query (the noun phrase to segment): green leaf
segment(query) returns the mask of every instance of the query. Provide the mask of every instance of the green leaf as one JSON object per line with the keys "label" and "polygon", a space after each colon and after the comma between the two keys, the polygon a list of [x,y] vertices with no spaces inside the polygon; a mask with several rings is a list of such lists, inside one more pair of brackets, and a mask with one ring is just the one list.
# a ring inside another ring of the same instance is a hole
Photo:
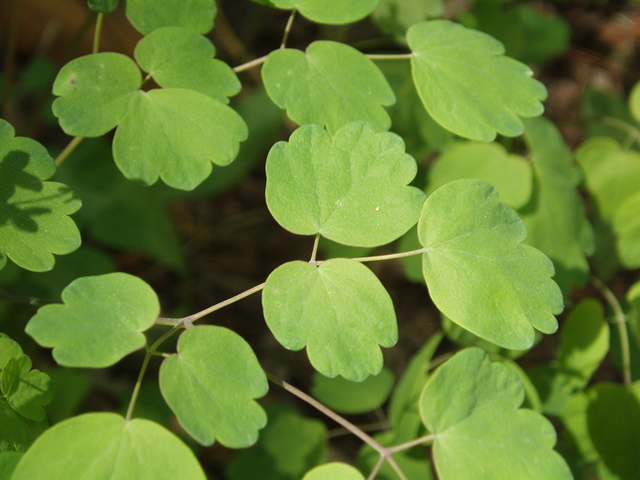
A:
{"label": "green leaf", "polygon": [[53,254],[60,255],[71,253],[80,246],[80,234],[74,222],[67,216],[80,209],[81,203],[67,186],[59,183],[45,181],[55,173],[55,164],[44,147],[35,141],[24,137],[14,137],[15,131],[11,125],[0,119],[0,268],[4,267],[7,257],[19,266],[28,270],[41,272],[52,269],[55,262]]}
{"label": "green leaf", "polygon": [[539,82],[531,78],[533,72],[526,65],[503,56],[504,48],[501,43],[488,35],[445,20],[433,20],[412,26],[407,33],[407,40],[413,53],[411,61],[416,87],[423,102],[432,117],[444,127],[461,136],[477,140],[492,141],[498,133],[507,136],[518,136],[525,130],[519,117],[533,117],[541,115],[543,111],[542,102],[547,96],[545,87]]}
{"label": "green leaf", "polygon": [[637,82],[634,86],[629,96],[629,107],[632,115],[636,121],[640,122],[640,82]]}
{"label": "green leaf", "polygon": [[331,240],[348,245],[373,247],[389,243],[403,234],[416,223],[424,196],[418,188],[406,186],[415,176],[417,168],[414,160],[404,152],[404,144],[397,135],[389,133],[375,133],[369,124],[359,122],[347,125],[338,131],[333,138],[320,126],[307,126],[297,129],[287,142],[279,142],[270,150],[266,167],[267,180],[266,199],[270,212],[283,227],[297,234],[308,235],[319,233]]}
{"label": "green leaf", "polygon": [[553,261],[557,272],[554,279],[567,296],[573,287],[582,286],[588,281],[590,270],[586,257],[592,255],[595,248],[593,229],[587,218],[582,198],[577,190],[581,180],[581,173],[573,161],[571,151],[564,141],[558,129],[547,118],[525,120],[526,131],[525,138],[533,155],[534,177],[534,190],[529,204],[520,209],[519,213],[529,233],[526,243],[542,251]]}
{"label": "green leaf", "polygon": [[126,0],[126,14],[132,24],[137,30],[146,35],[161,27],[176,26],[187,28],[201,34],[207,34],[213,27],[213,21],[217,12],[216,0]]}
{"label": "green leaf", "polygon": [[364,480],[364,478],[358,470],[351,466],[344,463],[334,462],[317,467],[307,473],[303,478],[303,480],[334,480],[338,479],[343,480]]}
{"label": "green leaf", "polygon": [[518,409],[524,398],[524,388],[516,373],[505,365],[491,362],[487,354],[477,347],[461,351],[445,363],[432,375],[421,396],[420,405],[422,418],[427,429],[435,435],[432,453],[439,480],[457,479],[492,480],[498,475],[503,478],[561,480],[574,478],[562,457],[552,449],[556,439],[555,429],[544,417],[530,410]]}
{"label": "green leaf", "polygon": [[451,182],[436,191],[426,200],[418,226],[419,240],[426,250],[423,256],[423,271],[431,297],[438,308],[453,321],[475,334],[505,348],[520,350],[530,348],[534,341],[534,328],[544,333],[554,333],[558,326],[555,316],[563,310],[561,291],[551,278],[554,272],[552,262],[540,251],[521,243],[527,236],[526,229],[514,210],[499,199],[496,190],[484,180],[464,179]]}
{"label": "green leaf", "polygon": [[444,8],[444,0],[381,0],[377,8],[373,13],[373,19],[375,23],[382,32],[400,37],[404,37],[408,28],[417,23],[424,22],[429,18],[442,16]]}
{"label": "green leaf", "polygon": [[46,419],[37,422],[26,418],[19,414],[9,406],[5,399],[0,399],[0,452],[10,450],[15,450],[21,452],[26,450],[29,446],[48,426]]}
{"label": "green leaf", "polygon": [[129,103],[142,83],[140,71],[133,60],[124,55],[116,53],[98,53],[77,58],[65,65],[58,74],[53,85],[53,94],[60,97],[53,102],[53,113],[59,120],[61,128],[69,135],[74,136],[93,137],[100,136],[116,127],[129,108]]}
{"label": "green leaf", "polygon": [[249,345],[235,333],[225,328],[214,326],[197,326],[186,331],[179,337],[177,352],[164,360],[160,372],[160,386],[163,396],[185,430],[200,443],[206,446],[212,445],[216,439],[225,446],[231,448],[245,448],[255,443],[258,437],[258,430],[266,425],[266,415],[254,399],[264,396],[268,390],[267,379]]}
{"label": "green leaf", "polygon": [[143,348],[146,343],[146,338],[142,332],[150,328],[158,317],[160,309],[156,294],[145,282],[138,278],[124,273],[115,273],[100,276],[80,278],[71,283],[62,293],[63,305],[57,304],[42,306],[38,312],[28,323],[25,331],[44,347],[53,347],[53,357],[59,365],[70,367],[87,367],[100,368],[112,365],[130,353]]}
{"label": "green leaf", "polygon": [[618,208],[614,217],[613,222],[614,230],[617,236],[617,248],[623,266],[628,269],[635,269],[640,267],[640,191],[623,201]]}
{"label": "green leaf", "polygon": [[[327,41],[318,41],[311,44],[305,52],[293,49],[279,49],[270,53],[262,69],[262,77],[268,94],[279,107],[285,108],[290,119],[300,125],[315,124],[325,126],[332,133],[348,123],[356,121],[369,121],[377,131],[387,130],[391,124],[390,118],[382,106],[392,105],[395,101],[395,96],[385,78],[376,65],[363,54],[349,46],[340,43]],[[347,6],[347,2],[339,2]]]}
{"label": "green leaf", "polygon": [[32,364],[31,360],[26,354],[9,359],[2,372],[2,391],[9,405],[24,417],[37,422],[45,419],[45,410],[41,407],[51,402],[53,395],[49,376],[38,370],[31,370]]}
{"label": "green leaf", "polygon": [[21,356],[23,353],[22,349],[19,344],[3,333],[0,333],[0,369],[4,368],[7,362],[12,358]]}
{"label": "green leaf", "polygon": [[138,92],[131,100],[128,111],[122,118],[113,142],[113,154],[117,165],[127,178],[149,185],[155,183],[159,177],[169,186],[186,190],[191,190],[208,177],[212,169],[211,162],[221,166],[230,164],[238,153],[239,143],[247,138],[248,133],[246,125],[240,116],[231,108],[201,93],[183,89],[156,89],[148,92]]}
{"label": "green leaf", "polygon": [[330,24],[343,24],[352,23],[365,17],[371,13],[376,7],[380,0],[351,0],[347,2],[340,0],[270,0],[276,7],[284,9],[291,9],[295,8],[305,17],[317,23]]}
{"label": "green leaf", "polygon": [[96,12],[105,14],[113,12],[118,6],[120,0],[88,0],[88,5],[91,10]]}
{"label": "green leaf", "polygon": [[630,150],[624,150],[615,140],[608,138],[596,138],[583,143],[576,152],[576,158],[584,173],[586,186],[594,202],[600,216],[612,223],[618,209],[623,202],[640,190],[640,153]]}
{"label": "green leaf", "polygon": [[518,155],[509,154],[503,146],[497,143],[463,142],[457,141],[449,144],[446,148],[431,166],[428,172],[428,186],[426,190],[427,195],[448,182],[463,178],[476,178],[484,180],[492,184],[499,193],[502,200],[516,209],[522,207],[529,201],[532,190],[532,171],[530,163],[524,158]]}
{"label": "green leaf", "polygon": [[13,472],[22,455],[21,453],[12,451],[5,452],[0,452],[0,480],[10,480]]}
{"label": "green leaf", "polygon": [[357,383],[345,379],[341,377],[329,378],[316,372],[313,377],[313,383],[311,389],[312,395],[326,406],[339,413],[350,414],[362,414],[379,408],[386,400],[391,392],[394,382],[394,374],[384,367],[378,375],[368,377],[362,382]]}
{"label": "green leaf", "polygon": [[213,58],[216,52],[214,45],[205,37],[185,28],[179,27],[164,27],[156,30],[141,40],[135,48],[135,58],[142,69],[151,74],[156,82],[162,87],[181,88],[197,91],[206,95],[224,104],[228,103],[228,97],[235,95],[240,91],[241,85],[235,73],[225,62]]}
{"label": "green leaf", "polygon": [[348,380],[363,381],[367,376],[379,374],[384,364],[379,345],[389,348],[397,342],[397,327],[395,313],[390,297],[375,275],[364,265],[345,259],[331,259],[317,267],[301,261],[287,263],[279,267],[269,276],[265,285],[262,298],[265,320],[276,338],[285,348],[298,351],[307,346],[307,353],[312,365],[322,374],[329,377],[340,375]]}
{"label": "green leaf", "polygon": [[205,475],[192,451],[173,434],[161,426],[147,420],[134,419],[129,422],[119,415],[110,413],[91,413],[72,418],[56,425],[44,433],[23,456],[14,473],[12,480],[67,480],[71,479],[150,480],[174,480],[178,478],[193,480],[206,480]]}
{"label": "green leaf", "polygon": [[269,0],[250,0],[252,1],[255,3],[256,3],[274,8],[276,8],[276,6]]}
{"label": "green leaf", "polygon": [[248,450],[242,451],[226,465],[225,470],[226,476],[231,480],[298,480],[309,469],[326,461],[327,453],[327,429],[324,423],[318,420],[304,417],[288,406],[281,404],[273,404],[266,407],[269,420],[267,425],[261,433],[256,445]]}

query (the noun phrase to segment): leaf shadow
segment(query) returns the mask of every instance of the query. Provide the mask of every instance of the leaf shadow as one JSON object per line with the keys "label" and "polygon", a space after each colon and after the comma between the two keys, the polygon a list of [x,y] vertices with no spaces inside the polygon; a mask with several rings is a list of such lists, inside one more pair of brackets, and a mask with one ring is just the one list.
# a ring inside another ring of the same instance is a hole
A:
{"label": "leaf shadow", "polygon": [[[51,209],[38,205],[29,207],[29,204],[55,199],[65,194],[60,187],[55,194],[31,200],[17,201],[10,202],[12,198],[18,193],[18,189],[27,190],[34,193],[41,192],[44,188],[43,180],[25,170],[31,159],[30,154],[24,151],[15,150],[7,153],[0,163],[0,226],[12,224],[19,230],[32,233],[38,232],[39,227],[35,217],[51,213]],[[70,190],[65,186],[63,190]]]}

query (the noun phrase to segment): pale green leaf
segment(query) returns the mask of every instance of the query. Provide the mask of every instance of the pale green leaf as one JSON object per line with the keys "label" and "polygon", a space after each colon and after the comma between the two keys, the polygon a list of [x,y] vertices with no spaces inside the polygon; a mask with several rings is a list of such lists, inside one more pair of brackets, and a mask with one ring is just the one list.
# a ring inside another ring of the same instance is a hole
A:
{"label": "pale green leaf", "polygon": [[267,426],[261,433],[256,445],[248,450],[242,451],[225,467],[225,472],[229,480],[297,480],[308,470],[327,461],[327,429],[324,423],[319,420],[304,417],[286,405],[278,403],[266,406],[268,420]]}
{"label": "pale green leaf", "polygon": [[212,163],[223,166],[232,162],[239,150],[239,143],[247,138],[248,133],[246,125],[240,116],[231,108],[201,93],[183,89],[156,89],[148,92],[138,92],[131,100],[128,111],[121,119],[114,139],[113,152],[116,163],[126,177],[148,185],[155,183],[159,177],[169,186],[189,191],[206,179],[212,171]]}
{"label": "pale green leaf", "polygon": [[404,37],[408,28],[417,23],[423,22],[430,18],[442,16],[444,8],[444,0],[381,0],[379,5],[373,13],[373,19],[375,23],[382,32],[400,37]]}
{"label": "pale green leaf", "polygon": [[371,13],[376,7],[380,0],[351,0],[347,1],[341,0],[270,0],[276,7],[284,9],[291,9],[296,8],[302,15],[315,22],[326,24],[343,24],[352,23],[365,17]]}
{"label": "pale green leaf", "polygon": [[14,357],[18,357],[23,354],[22,349],[19,344],[3,333],[0,333],[0,369],[4,367],[9,359]]}
{"label": "pale green leaf", "polygon": [[0,451],[11,451],[13,450],[21,452],[26,450],[31,444],[48,426],[47,420],[34,421],[22,416],[9,406],[5,399],[0,399]]}
{"label": "pale green leaf", "polygon": [[549,120],[542,118],[525,120],[525,138],[531,152],[534,171],[534,189],[530,202],[518,211],[529,233],[526,243],[542,251],[554,262],[556,273],[554,278],[566,296],[573,288],[583,286],[588,281],[590,270],[586,256],[592,255],[595,248],[594,232],[586,214],[582,198],[577,190],[581,180],[580,171],[574,163],[571,151],[564,141],[558,129]]}
{"label": "pale green leaf", "polygon": [[172,26],[178,26],[190,29],[201,34],[208,33],[213,27],[213,21],[217,12],[216,0],[126,0],[126,14],[130,21],[137,30],[146,35],[161,27]]}
{"label": "pale green leaf", "polygon": [[21,459],[11,480],[68,480],[72,479],[113,480],[174,480],[178,479],[205,480],[205,474],[193,453],[178,437],[159,425],[147,420],[134,419],[129,422],[119,415],[110,413],[90,413],[72,418],[56,425],[42,434]]}
{"label": "pale green leaf", "polygon": [[43,347],[53,347],[53,356],[57,363],[63,366],[100,368],[112,365],[128,354],[144,347],[147,339],[142,332],[150,328],[155,322],[159,313],[159,303],[155,292],[141,279],[122,273],[115,273],[100,276],[80,278],[71,283],[62,293],[63,305],[54,304],[41,307],[38,312],[28,323],[25,331]]}
{"label": "pale green leaf", "polygon": [[586,186],[594,202],[600,216],[608,221],[612,222],[618,208],[624,201],[640,190],[640,153],[632,150],[624,150],[615,140],[608,138],[594,138],[583,143],[576,152],[576,158],[584,173]]}
{"label": "pale green leaf", "polygon": [[9,405],[24,417],[37,422],[45,420],[45,412],[42,407],[52,401],[53,393],[49,376],[38,370],[31,370],[32,364],[31,360],[26,354],[9,359],[2,372],[2,391]]}
{"label": "pale green leaf", "polygon": [[303,480],[364,480],[364,478],[358,470],[351,466],[344,463],[335,462],[319,466],[308,472],[303,478]]}
{"label": "pale green leaf", "polygon": [[492,141],[498,133],[508,136],[518,136],[525,131],[520,117],[533,117],[541,115],[543,111],[542,102],[547,96],[545,87],[539,82],[531,78],[533,72],[526,65],[504,56],[504,48],[502,44],[488,35],[445,20],[433,20],[411,26],[407,34],[407,39],[413,54],[411,61],[416,87],[425,106],[433,118],[444,127],[461,136],[477,140]]}
{"label": "pale green leaf", "polygon": [[316,372],[313,377],[311,392],[314,397],[326,406],[339,413],[348,414],[360,414],[372,411],[381,406],[387,399],[393,387],[394,381],[394,375],[390,370],[383,368],[380,373],[374,376],[370,376],[361,382],[352,382],[341,377],[329,378]]}
{"label": "pale green leaf", "polygon": [[0,480],[10,480],[13,472],[22,455],[21,453],[12,451],[8,451],[4,452],[0,452]]}
{"label": "pale green leaf", "polygon": [[534,328],[544,333],[554,333],[558,326],[555,316],[563,310],[561,291],[551,278],[554,273],[552,262],[540,251],[521,243],[526,237],[526,229],[514,210],[499,199],[496,190],[484,180],[464,179],[451,182],[436,191],[426,200],[418,226],[419,240],[426,250],[423,256],[423,271],[431,297],[438,308],[449,318],[471,332],[502,347],[517,350],[529,349],[535,340]]}
{"label": "pale green leaf", "polygon": [[640,82],[638,82],[633,88],[629,96],[629,105],[631,113],[636,121],[640,122]]}
{"label": "pale green leaf", "polygon": [[397,327],[394,309],[390,297],[375,275],[365,265],[345,259],[331,259],[317,267],[301,261],[287,263],[277,268],[267,279],[262,298],[265,320],[276,338],[285,348],[298,351],[306,346],[311,364],[322,374],[329,377],[340,375],[349,380],[362,382],[367,376],[379,374],[384,364],[379,345],[389,348],[397,342]]}
{"label": "pale green leaf", "polygon": [[328,41],[319,41],[311,44],[305,52],[293,49],[279,49],[270,53],[262,69],[262,77],[268,94],[277,105],[286,109],[290,119],[300,125],[315,124],[326,126],[331,133],[350,122],[359,121],[369,121],[377,131],[387,130],[391,124],[390,118],[382,106],[392,105],[395,101],[395,96],[385,78],[376,65],[363,54],[349,46],[340,43]]}
{"label": "pale green leaf", "polygon": [[67,186],[59,183],[45,181],[55,173],[55,163],[43,146],[31,139],[23,137],[14,137],[15,132],[12,126],[0,118],[0,268],[4,267],[7,257],[19,266],[28,270],[40,272],[52,269],[55,262],[53,254],[60,255],[71,253],[80,246],[80,234],[74,222],[69,216],[80,208],[81,203]]}
{"label": "pale green leaf", "polygon": [[270,150],[266,167],[267,180],[266,193],[267,205],[274,218],[285,228],[297,234],[308,235],[319,233],[331,240],[348,245],[373,247],[389,243],[403,234],[417,222],[424,195],[418,188],[406,186],[415,176],[417,168],[414,160],[404,152],[404,145],[401,138],[392,133],[375,133],[369,124],[358,122],[342,127],[333,138],[320,126],[307,126],[297,129],[287,142],[279,142]]}
{"label": "pale green leaf", "polygon": [[613,219],[613,227],[617,237],[617,249],[623,266],[628,269],[635,269],[640,267],[640,190],[621,203],[617,210]]}
{"label": "pale green leaf", "polygon": [[165,359],[160,370],[160,388],[165,399],[184,429],[201,444],[208,446],[217,441],[229,448],[245,448],[255,443],[258,437],[258,430],[264,427],[267,420],[264,411],[254,400],[265,395],[268,390],[267,379],[250,346],[239,336],[230,330],[215,326],[197,326],[186,331],[178,338],[177,353]]}
{"label": "pale green leaf", "polygon": [[493,480],[497,478],[527,480],[569,480],[573,478],[564,460],[553,448],[556,441],[556,434],[552,425],[542,416],[532,411],[519,408],[524,398],[524,388],[517,374],[505,365],[491,362],[487,354],[478,348],[471,348],[458,353],[439,368],[430,378],[421,396],[420,409],[423,421],[428,430],[435,435],[432,453],[439,480]]}
{"label": "pale green leaf", "polygon": [[188,29],[179,27],[165,27],[157,30],[142,39],[135,48],[135,58],[142,69],[151,74],[156,82],[162,87],[183,88],[197,91],[223,103],[228,103],[228,97],[235,95],[240,91],[241,85],[236,75],[228,65],[222,61],[213,58],[216,52],[215,47],[207,38]]}
{"label": "pale green leaf", "polygon": [[532,171],[530,163],[524,158],[518,155],[508,153],[503,146],[497,143],[464,142],[458,141],[449,144],[428,170],[428,185],[426,189],[427,196],[441,186],[451,181],[463,178],[478,178],[491,183],[500,195],[501,200],[507,203],[516,209],[525,205],[530,199],[532,188]]}
{"label": "pale green leaf", "polygon": [[133,95],[138,89],[142,82],[140,71],[133,60],[122,54],[109,52],[89,55],[72,60],[61,69],[56,78],[53,87],[53,94],[60,97],[53,102],[53,113],[59,120],[61,128],[69,135],[74,136],[93,137],[100,136],[114,128],[125,114]]}

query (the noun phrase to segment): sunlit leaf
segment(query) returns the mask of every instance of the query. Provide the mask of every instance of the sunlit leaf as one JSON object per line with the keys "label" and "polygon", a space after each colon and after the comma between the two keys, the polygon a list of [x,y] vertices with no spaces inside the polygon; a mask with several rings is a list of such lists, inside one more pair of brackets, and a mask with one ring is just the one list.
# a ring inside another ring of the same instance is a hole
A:
{"label": "sunlit leaf", "polygon": [[373,247],[391,242],[404,233],[416,223],[425,196],[418,188],[406,186],[415,176],[417,168],[414,160],[404,152],[404,145],[401,138],[392,133],[375,133],[369,124],[358,122],[343,127],[332,138],[325,130],[317,126],[307,126],[297,129],[287,142],[279,142],[269,152],[266,169],[267,176],[266,197],[270,212],[281,225],[296,234],[309,235],[319,233],[331,240],[348,245]]}
{"label": "sunlit leaf", "polygon": [[178,26],[190,29],[201,34],[208,33],[213,27],[213,20],[217,12],[217,5],[215,0],[126,0],[126,15],[137,30],[146,35],[161,27],[172,26]]}
{"label": "sunlit leaf", "polygon": [[508,153],[503,146],[497,143],[463,142],[458,141],[450,143],[428,170],[428,185],[426,191],[428,195],[441,186],[451,181],[463,178],[476,178],[484,180],[492,184],[499,193],[501,200],[516,208],[520,208],[528,202],[532,192],[532,171],[530,163],[521,156]]}
{"label": "sunlit leaf", "polygon": [[300,125],[315,124],[326,126],[332,134],[342,126],[355,121],[369,121],[377,131],[387,130],[391,123],[388,115],[382,106],[392,105],[395,101],[395,96],[385,78],[376,65],[363,54],[351,47],[340,43],[327,41],[319,41],[311,44],[305,52],[293,49],[279,49],[270,53],[262,69],[262,77],[268,94],[278,106],[286,109],[289,118]]}
{"label": "sunlit leaf", "polygon": [[2,372],[2,391],[9,405],[24,417],[37,422],[45,419],[45,412],[42,407],[51,401],[53,394],[49,376],[38,370],[31,370],[32,364],[31,359],[26,355],[10,358]]}
{"label": "sunlit leaf", "polygon": [[61,294],[64,305],[54,304],[41,307],[38,312],[28,323],[25,331],[43,347],[53,347],[53,358],[61,365],[71,367],[90,367],[99,368],[113,365],[128,354],[144,347],[147,338],[141,333],[153,325],[159,314],[159,303],[155,293],[143,280],[121,272],[101,276],[80,278],[71,283]]}
{"label": "sunlit leaf", "polygon": [[291,408],[281,403],[266,406],[268,422],[266,427],[260,434],[257,444],[248,450],[242,451],[226,465],[225,472],[229,480],[254,480],[258,478],[262,480],[299,480],[305,472],[327,460],[327,429],[324,423],[316,419],[304,417]]}
{"label": "sunlit leaf", "polygon": [[334,462],[317,467],[307,473],[303,478],[303,480],[334,480],[338,479],[343,480],[364,480],[364,478],[360,472],[350,465],[344,463]]}
{"label": "sunlit leaf", "polygon": [[564,141],[558,129],[549,120],[542,118],[525,120],[526,131],[525,138],[531,151],[534,173],[534,189],[530,202],[518,211],[529,233],[526,243],[542,251],[553,261],[556,268],[555,280],[567,296],[574,287],[583,286],[588,280],[590,269],[586,257],[592,255],[595,248],[593,229],[587,218],[582,198],[577,190],[581,180],[580,171],[574,163],[571,151]]}
{"label": "sunlit leaf", "polygon": [[235,73],[227,64],[214,58],[216,51],[212,43],[205,37],[185,28],[177,27],[165,27],[155,31],[141,40],[135,48],[135,58],[142,69],[151,74],[156,82],[163,87],[181,88],[195,90],[223,103],[228,103],[228,97],[235,95],[240,91],[241,85]]}
{"label": "sunlit leaf", "polygon": [[640,190],[621,203],[617,210],[613,220],[613,227],[618,239],[617,246],[621,261],[624,267],[628,269],[635,269],[640,267]]}
{"label": "sunlit leaf", "polygon": [[633,88],[629,96],[629,106],[632,114],[636,121],[640,122],[640,82],[638,82]]}
{"label": "sunlit leaf", "polygon": [[433,118],[444,127],[461,136],[477,140],[492,141],[498,133],[507,136],[518,136],[525,131],[520,117],[538,117],[543,111],[542,102],[547,96],[545,87],[539,82],[531,78],[533,72],[526,65],[504,56],[504,48],[502,44],[488,35],[445,20],[433,20],[411,26],[407,34],[407,40],[413,53],[411,60],[416,87],[425,106]]}
{"label": "sunlit leaf", "polygon": [[397,342],[397,327],[394,309],[390,297],[375,275],[364,265],[345,259],[332,259],[317,267],[301,261],[287,263],[277,268],[267,279],[262,298],[265,320],[276,338],[282,345],[291,350],[300,350],[306,346],[311,364],[322,374],[329,377],[340,375],[349,380],[362,381],[368,376],[377,374],[382,370],[383,360],[379,346],[390,347]]}
{"label": "sunlit leaf", "polygon": [[371,13],[376,7],[380,0],[351,0],[347,1],[339,0],[270,0],[276,7],[284,9],[291,9],[296,8],[301,14],[314,22],[328,24],[345,24],[354,22],[363,18]]}
{"label": "sunlit leaf", "polygon": [[12,480],[58,480],[81,479],[140,480],[174,480],[178,478],[193,480],[205,480],[205,475],[192,451],[173,434],[159,425],[147,420],[134,419],[129,422],[119,415],[110,413],[91,413],[75,417],[58,424],[46,431],[23,456],[15,470]]}
{"label": "sunlit leaf", "polygon": [[391,392],[394,382],[394,374],[384,367],[379,374],[367,378],[362,382],[352,382],[341,377],[329,378],[316,372],[313,377],[313,384],[311,388],[312,395],[322,403],[333,410],[345,414],[359,414],[368,412],[380,407],[386,400]]}
{"label": "sunlit leaf", "polygon": [[200,443],[207,446],[213,444],[215,440],[229,448],[245,448],[255,443],[258,437],[258,430],[264,427],[267,419],[263,409],[253,400],[265,395],[268,390],[267,379],[250,346],[240,337],[230,330],[215,326],[198,326],[185,331],[180,337],[177,348],[178,352],[165,359],[160,370],[160,387],[164,397],[185,430]]}
{"label": "sunlit leaf", "polygon": [[524,398],[524,388],[516,373],[503,364],[491,362],[487,354],[478,348],[471,348],[458,353],[439,368],[430,378],[421,396],[420,405],[422,418],[427,429],[435,435],[432,453],[439,480],[493,480],[498,475],[503,478],[559,480],[569,480],[573,478],[564,460],[553,448],[556,441],[556,434],[552,425],[542,416],[532,411],[519,408]]}
{"label": "sunlit leaf", "polygon": [[52,269],[55,262],[53,254],[61,255],[70,253],[80,247],[80,234],[74,222],[67,216],[80,209],[81,203],[67,186],[60,183],[46,182],[55,172],[55,163],[43,146],[31,139],[23,137],[14,137],[15,132],[12,126],[0,118],[0,268],[4,267],[7,257],[19,266],[28,270],[41,272]]}
{"label": "sunlit leaf", "polygon": [[521,243],[526,237],[526,229],[514,210],[499,199],[496,190],[484,180],[464,179],[451,182],[436,191],[426,200],[418,226],[419,240],[426,250],[423,256],[423,271],[431,297],[438,308],[452,320],[473,333],[505,348],[521,350],[531,347],[535,338],[534,328],[544,333],[554,333],[558,326],[555,316],[563,310],[561,291],[551,278],[554,273],[552,262],[540,251]]}

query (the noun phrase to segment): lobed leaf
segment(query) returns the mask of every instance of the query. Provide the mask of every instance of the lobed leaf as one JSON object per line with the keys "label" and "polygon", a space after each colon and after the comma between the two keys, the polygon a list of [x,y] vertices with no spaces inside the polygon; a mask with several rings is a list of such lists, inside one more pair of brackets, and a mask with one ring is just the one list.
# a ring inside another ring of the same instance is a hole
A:
{"label": "lobed leaf", "polygon": [[556,268],[555,280],[567,296],[573,287],[583,286],[588,280],[590,272],[587,256],[593,255],[595,248],[595,240],[592,226],[587,218],[582,198],[577,189],[581,181],[580,171],[574,163],[571,151],[564,141],[558,129],[546,118],[525,120],[526,131],[525,138],[533,157],[534,173],[534,190],[529,204],[520,209],[519,213],[529,233],[526,243],[542,251],[553,261]]}
{"label": "lobed leaf", "polygon": [[26,355],[10,358],[2,371],[1,382],[2,391],[8,404],[22,416],[37,422],[45,420],[45,412],[42,407],[51,402],[53,395],[49,376],[38,370],[31,370],[32,364],[31,359]]}
{"label": "lobed leaf", "polygon": [[556,439],[555,429],[543,416],[532,411],[518,408],[524,399],[524,388],[517,374],[504,364],[491,362],[487,354],[478,348],[470,348],[457,353],[432,375],[421,396],[420,405],[421,416],[427,429],[435,435],[432,452],[438,478],[442,480],[477,480],[501,478],[516,478],[524,480],[569,480],[573,478],[571,472],[562,457],[552,449]]}
{"label": "lobed leaf", "polygon": [[375,133],[369,124],[358,122],[343,127],[332,137],[320,126],[305,126],[296,130],[288,142],[279,142],[270,150],[266,166],[267,180],[266,193],[267,205],[274,218],[285,228],[297,234],[308,235],[319,233],[331,240],[348,245],[371,247],[386,244],[398,238],[416,223],[424,196],[418,188],[406,186],[415,176],[417,168],[414,160],[404,152],[404,144],[397,135],[389,133]]}
{"label": "lobed leaf", "polygon": [[[305,52],[293,49],[279,49],[270,53],[262,69],[262,77],[267,91],[272,100],[281,108],[285,108],[290,119],[300,125],[315,124],[325,126],[333,134],[342,126],[355,121],[368,121],[378,131],[388,130],[391,124],[390,118],[382,106],[392,105],[395,101],[395,96],[385,78],[376,65],[363,54],[351,47],[340,43],[328,41],[318,41],[311,44]],[[345,5],[350,2],[339,2]]]}
{"label": "lobed leaf", "polygon": [[554,333],[558,325],[554,316],[562,311],[562,294],[551,278],[554,272],[552,262],[540,251],[521,243],[526,237],[526,229],[514,210],[499,199],[496,190],[484,180],[465,179],[451,182],[436,191],[426,200],[418,226],[419,242],[426,248],[423,257],[423,272],[431,297],[438,308],[453,321],[475,334],[505,348],[520,350],[530,348],[534,341],[534,328],[544,333]]}
{"label": "lobed leaf", "polygon": [[23,353],[22,349],[20,345],[5,334],[0,332],[0,368],[4,368],[7,362],[12,358],[21,356]]}
{"label": "lobed leaf", "polygon": [[394,376],[390,370],[383,368],[379,374],[367,378],[362,382],[352,382],[341,377],[329,378],[315,372],[311,392],[313,396],[326,406],[339,413],[350,414],[360,414],[372,411],[380,407],[387,399],[393,388]]}
{"label": "lobed leaf", "polygon": [[45,181],[55,173],[55,164],[44,147],[35,141],[24,137],[14,137],[15,131],[11,125],[0,119],[0,269],[4,267],[7,257],[19,266],[28,270],[40,272],[52,269],[55,262],[53,254],[61,255],[71,253],[80,246],[80,234],[74,222],[69,216],[80,208],[81,203],[67,186],[59,183]]}
{"label": "lobed leaf", "polygon": [[0,398],[0,452],[13,450],[21,452],[25,451],[40,434],[49,427],[46,419],[39,421],[33,421],[21,415],[9,406],[6,400]]}
{"label": "lobed leaf", "polygon": [[347,464],[338,462],[334,462],[319,466],[310,471],[304,476],[303,480],[333,480],[337,479],[344,480],[364,480],[364,478],[358,470]]}
{"label": "lobed leaf", "polygon": [[533,187],[532,182],[533,173],[529,162],[519,155],[509,154],[503,146],[497,143],[464,142],[459,141],[450,143],[431,166],[428,172],[428,185],[426,189],[427,196],[443,185],[452,181],[463,178],[476,178],[484,180],[492,184],[500,194],[500,199],[516,209],[522,207],[529,201]]}
{"label": "lobed leaf", "polygon": [[187,28],[201,34],[207,34],[213,27],[213,21],[217,12],[217,5],[215,0],[126,0],[126,14],[133,26],[144,35],[148,35],[158,28],[170,26],[177,26]]}
{"label": "lobed leaf", "polygon": [[488,35],[445,20],[433,20],[411,26],[407,33],[407,40],[413,53],[411,60],[414,80],[419,94],[430,115],[445,128],[461,136],[476,140],[492,141],[498,133],[507,136],[517,136],[525,131],[520,117],[533,117],[541,115],[543,111],[542,101],[546,99],[547,93],[545,87],[539,82],[531,78],[533,73],[529,67],[515,60],[503,56],[504,48],[502,44]]}
{"label": "lobed leaf", "polygon": [[254,399],[264,396],[268,390],[267,379],[251,348],[240,336],[225,328],[214,326],[197,326],[186,331],[180,336],[177,347],[178,353],[170,356],[163,361],[160,371],[160,388],[165,399],[184,429],[200,443],[206,446],[212,445],[216,439],[227,448],[246,448],[255,443],[258,437],[258,430],[266,425],[266,415]]}
{"label": "lobed leaf", "polygon": [[142,69],[149,73],[160,86],[170,88],[182,88],[200,92],[224,104],[229,102],[228,97],[236,95],[241,90],[241,85],[234,71],[224,62],[213,58],[216,52],[214,45],[205,37],[185,28],[179,27],[165,27],[156,30],[141,40],[135,48],[135,58]]}
{"label": "lobed leaf", "polygon": [[311,20],[318,23],[331,24],[343,24],[352,23],[365,17],[371,13],[381,0],[351,0],[347,1],[339,0],[270,0],[270,3],[281,9],[297,9],[302,15]]}
{"label": "lobed leaf", "polygon": [[287,263],[277,268],[268,278],[264,288],[262,299],[264,313],[267,324],[276,338],[285,348],[298,351],[306,346],[310,362],[319,372],[328,377],[342,376],[347,380],[362,381],[368,376],[377,374],[382,370],[383,359],[379,346],[390,347],[397,342],[397,327],[394,309],[390,297],[375,275],[365,265],[345,259],[331,259],[317,267],[301,261]]}
{"label": "lobed leaf", "polygon": [[142,332],[150,328],[155,322],[159,313],[159,303],[155,292],[141,279],[122,273],[114,273],[99,276],[79,278],[70,284],[62,293],[63,305],[53,304],[41,307],[27,325],[25,331],[44,347],[53,347],[53,357],[59,365],[70,367],[86,367],[101,368],[115,364],[126,355],[144,347],[146,339]]}
{"label": "lobed leaf", "polygon": [[127,422],[120,415],[109,413],[90,413],[71,418],[56,425],[45,432],[22,457],[14,472],[12,480],[65,480],[82,478],[120,480],[174,480],[178,478],[194,480],[206,480],[205,475],[192,451],[178,437],[159,425],[147,420],[135,419]]}

